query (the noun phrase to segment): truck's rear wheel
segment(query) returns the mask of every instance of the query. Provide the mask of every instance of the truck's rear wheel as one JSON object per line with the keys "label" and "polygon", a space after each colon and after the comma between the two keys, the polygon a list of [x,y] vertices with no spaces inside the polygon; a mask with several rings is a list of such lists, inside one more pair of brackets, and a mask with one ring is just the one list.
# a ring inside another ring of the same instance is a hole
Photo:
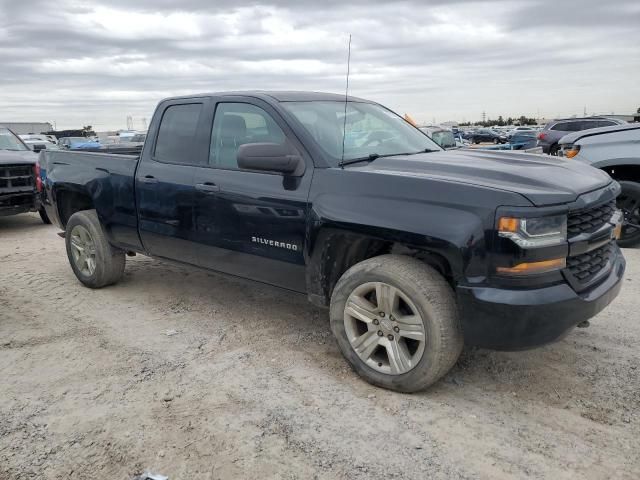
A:
{"label": "truck's rear wheel", "polygon": [[412,392],[427,388],[447,373],[457,360],[463,345],[463,339],[452,289],[440,274],[419,260],[410,257],[395,255],[384,255],[363,261],[349,269],[339,280],[332,295],[330,313],[332,330],[343,354],[358,374],[374,385],[403,392]]}
{"label": "truck's rear wheel", "polygon": [[51,221],[48,216],[43,206],[38,211],[39,215],[41,219],[44,224],[51,224]]}
{"label": "truck's rear wheel", "polygon": [[68,258],[72,268],[78,280],[86,286],[92,288],[100,288],[117,282],[123,274],[125,266],[125,253],[113,248],[107,241],[95,210],[87,210],[74,213],[67,223],[65,239]]}
{"label": "truck's rear wheel", "polygon": [[622,228],[621,237],[618,241],[618,244],[623,247],[631,247],[640,244],[640,183],[629,181],[619,181],[622,189],[621,193],[617,199],[617,207],[622,210],[624,217],[624,223]]}

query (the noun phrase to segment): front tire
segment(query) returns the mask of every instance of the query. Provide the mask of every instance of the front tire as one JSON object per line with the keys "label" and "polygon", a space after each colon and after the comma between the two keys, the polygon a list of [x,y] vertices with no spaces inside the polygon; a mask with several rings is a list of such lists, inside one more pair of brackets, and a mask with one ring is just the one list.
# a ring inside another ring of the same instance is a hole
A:
{"label": "front tire", "polygon": [[617,243],[622,247],[632,247],[640,244],[640,228],[628,226],[628,222],[635,225],[640,225],[640,183],[632,181],[619,181],[621,188],[621,192],[617,199],[617,207],[623,211],[625,217],[623,226],[621,236]]}
{"label": "front tire", "polygon": [[426,389],[448,372],[457,360],[463,346],[463,338],[458,316],[453,290],[444,278],[432,268],[417,259],[399,255],[383,255],[359,263],[345,272],[336,285],[331,300],[330,315],[331,327],[342,353],[357,373],[371,384],[401,392],[412,392]]}
{"label": "front tire", "polygon": [[116,283],[122,277],[125,266],[125,253],[112,247],[107,240],[95,210],[87,210],[74,213],[67,223],[66,228],[65,240],[67,253],[70,264],[76,276],[81,283],[90,288],[99,288]]}

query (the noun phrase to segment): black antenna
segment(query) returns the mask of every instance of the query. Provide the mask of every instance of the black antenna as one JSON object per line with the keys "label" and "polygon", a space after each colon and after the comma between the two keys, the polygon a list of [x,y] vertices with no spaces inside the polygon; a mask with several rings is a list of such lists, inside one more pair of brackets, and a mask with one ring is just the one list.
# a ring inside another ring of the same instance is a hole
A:
{"label": "black antenna", "polygon": [[343,137],[342,142],[342,153],[340,165],[344,169],[344,154],[345,148],[346,126],[346,121],[348,98],[350,67],[351,41],[352,37],[350,33],[349,37],[348,48],[347,73],[346,78],[345,102],[344,109]]}

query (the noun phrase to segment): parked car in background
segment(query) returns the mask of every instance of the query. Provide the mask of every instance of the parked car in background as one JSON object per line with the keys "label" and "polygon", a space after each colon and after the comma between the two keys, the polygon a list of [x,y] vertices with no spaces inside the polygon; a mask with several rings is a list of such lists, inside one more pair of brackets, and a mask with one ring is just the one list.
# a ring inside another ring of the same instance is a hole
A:
{"label": "parked car in background", "polygon": [[569,133],[581,131],[589,129],[625,124],[625,121],[606,117],[589,117],[585,118],[573,118],[556,120],[549,122],[537,136],[538,142],[538,146],[542,147],[544,153],[556,156],[560,148],[558,143],[560,139]]}
{"label": "parked car in background", "polygon": [[40,203],[39,191],[43,188],[41,182],[36,161],[38,157],[20,138],[7,128],[0,126],[0,216],[5,216],[38,211],[44,223],[51,223]]}
{"label": "parked car in background", "polygon": [[142,147],[145,141],[146,137],[146,133],[139,133],[130,137],[126,137],[119,142],[119,144],[129,147]]}
{"label": "parked car in background", "polygon": [[447,150],[450,149],[454,149],[459,147],[454,134],[451,130],[449,130],[439,127],[421,127],[420,130],[424,132],[430,138],[441,147]]}
{"label": "parked car in background", "polygon": [[56,143],[57,142],[51,140],[48,135],[42,134],[23,134],[18,136],[24,141],[36,141],[52,143]]}
{"label": "parked car in background", "polygon": [[622,190],[617,199],[617,207],[624,213],[624,221],[619,244],[623,246],[634,246],[640,244],[640,124],[635,123],[605,127],[577,132],[566,135],[559,141],[560,148],[559,155],[565,158],[580,161],[605,171],[621,185]]}
{"label": "parked car in background", "polygon": [[99,148],[101,145],[99,141],[85,137],[64,137],[59,139],[59,146],[64,149],[77,150]]}
{"label": "parked car in background", "polygon": [[23,142],[29,146],[31,150],[37,153],[38,152],[44,149],[59,149],[56,143],[50,140],[49,136],[42,134],[26,134],[24,135],[19,135]]}
{"label": "parked car in background", "polygon": [[521,130],[512,134],[509,138],[509,143],[513,150],[524,150],[534,148],[537,146],[537,132],[533,130]]}
{"label": "parked car in background", "polygon": [[507,138],[509,139],[514,135],[520,132],[536,132],[533,127],[527,126],[518,126],[507,131]]}
{"label": "parked car in background", "polygon": [[485,142],[490,142],[495,144],[504,143],[508,141],[506,134],[497,132],[493,130],[487,128],[483,128],[476,131],[472,134],[470,138],[471,142],[475,144]]}

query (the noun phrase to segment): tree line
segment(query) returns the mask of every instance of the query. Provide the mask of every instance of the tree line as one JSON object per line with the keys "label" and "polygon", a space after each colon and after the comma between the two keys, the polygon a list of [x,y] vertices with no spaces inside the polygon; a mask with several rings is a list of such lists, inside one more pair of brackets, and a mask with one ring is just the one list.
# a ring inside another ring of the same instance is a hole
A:
{"label": "tree line", "polygon": [[468,122],[459,123],[459,126],[481,126],[485,127],[496,126],[521,125],[521,126],[528,125],[537,125],[537,120],[534,118],[530,118],[523,115],[519,117],[509,117],[505,120],[501,115],[496,119],[487,119],[486,121]]}

